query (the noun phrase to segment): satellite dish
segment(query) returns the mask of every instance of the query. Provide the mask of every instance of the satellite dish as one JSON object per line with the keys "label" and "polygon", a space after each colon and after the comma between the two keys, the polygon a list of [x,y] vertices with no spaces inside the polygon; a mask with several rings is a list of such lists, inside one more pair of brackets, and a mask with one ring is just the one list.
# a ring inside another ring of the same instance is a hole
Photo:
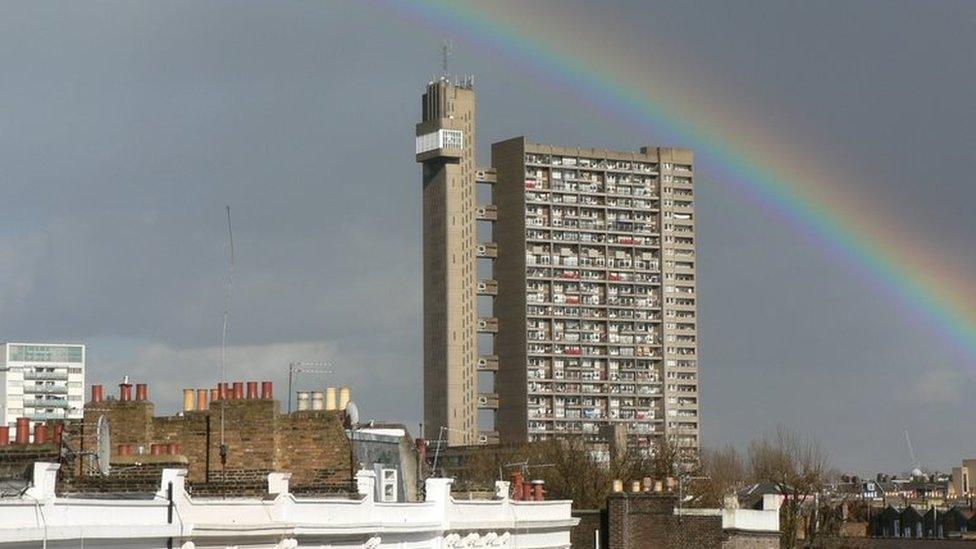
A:
{"label": "satellite dish", "polygon": [[349,401],[345,409],[350,426],[356,426],[359,422],[359,413],[357,405],[353,401]]}
{"label": "satellite dish", "polygon": [[97,463],[99,471],[103,475],[107,475],[110,471],[110,458],[111,446],[109,422],[103,414],[100,416],[97,424],[96,435],[98,444],[97,455]]}

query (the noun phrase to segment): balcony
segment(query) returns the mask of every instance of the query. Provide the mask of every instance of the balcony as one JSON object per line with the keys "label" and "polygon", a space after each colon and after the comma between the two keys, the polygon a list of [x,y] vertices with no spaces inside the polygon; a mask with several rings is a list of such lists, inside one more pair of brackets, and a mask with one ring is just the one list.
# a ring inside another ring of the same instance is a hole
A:
{"label": "balcony", "polygon": [[498,359],[497,355],[480,355],[477,360],[477,370],[482,371],[498,371]]}
{"label": "balcony", "polygon": [[67,389],[66,385],[24,385],[23,390],[24,394],[33,393],[39,393],[43,394],[56,393],[66,393]]}
{"label": "balcony", "polygon": [[499,405],[499,398],[497,393],[479,393],[477,398],[478,400],[478,408],[480,409],[497,410]]}
{"label": "balcony", "polygon": [[478,318],[477,325],[477,331],[481,333],[498,333],[498,322],[497,318],[491,317],[484,317]]}
{"label": "balcony", "polygon": [[68,374],[64,372],[50,372],[26,371],[22,374],[25,380],[34,380],[67,381],[68,377]]}
{"label": "balcony", "polygon": [[489,205],[481,206],[476,209],[476,219],[482,221],[496,221],[498,218],[498,209],[496,205],[491,204]]}
{"label": "balcony", "polygon": [[32,401],[28,400],[24,401],[24,407],[47,408],[68,408],[68,402],[66,399],[42,397],[40,398],[36,398]]}
{"label": "balcony", "polygon": [[497,243],[491,242],[485,242],[483,243],[479,243],[476,248],[476,253],[477,257],[482,258],[489,258],[493,259],[498,257],[498,248]]}
{"label": "balcony", "polygon": [[496,280],[492,279],[484,279],[478,281],[477,286],[477,291],[478,295],[485,295],[496,296],[498,293],[498,284]]}

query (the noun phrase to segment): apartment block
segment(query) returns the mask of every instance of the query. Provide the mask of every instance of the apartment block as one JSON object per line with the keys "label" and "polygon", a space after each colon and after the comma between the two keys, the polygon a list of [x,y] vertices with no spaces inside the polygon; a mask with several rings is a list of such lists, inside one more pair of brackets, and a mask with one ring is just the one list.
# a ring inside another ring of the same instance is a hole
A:
{"label": "apartment block", "polygon": [[[474,169],[474,89],[442,79],[429,85],[424,97],[423,120],[417,127],[417,159],[424,164],[424,277],[425,419],[428,438],[445,438],[450,445],[496,442],[513,443],[576,435],[596,441],[623,430],[632,446],[646,449],[664,437],[683,448],[699,448],[699,390],[693,152],[688,149],[644,147],[634,152],[543,145],[520,137],[492,144],[490,168]],[[487,185],[491,202],[476,204],[479,185]],[[489,237],[477,238],[479,225],[490,224]],[[479,298],[490,300],[490,311],[477,308]],[[442,426],[457,434],[444,437]]]}
{"label": "apartment block", "polygon": [[497,341],[499,410],[496,423],[502,441],[537,440],[566,435],[582,435],[595,440],[601,438],[601,427],[625,425],[631,445],[647,447],[664,434],[680,447],[697,448],[699,431],[693,154],[687,149],[642,147],[638,153],[552,146],[529,142],[521,137],[493,144],[492,161],[497,180],[494,197],[497,214],[495,238],[499,251],[494,274],[498,287],[495,309],[499,324]]}
{"label": "apartment block", "polygon": [[17,417],[27,417],[33,422],[63,419],[77,419],[82,417],[86,349],[82,344],[41,343],[7,343],[0,345],[0,425],[15,426]]}

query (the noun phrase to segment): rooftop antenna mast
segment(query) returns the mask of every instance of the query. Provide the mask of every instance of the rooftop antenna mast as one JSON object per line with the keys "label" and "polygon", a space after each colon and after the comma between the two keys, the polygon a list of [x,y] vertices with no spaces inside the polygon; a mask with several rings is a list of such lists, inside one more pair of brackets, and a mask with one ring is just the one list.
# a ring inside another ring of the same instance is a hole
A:
{"label": "rooftop antenna mast", "polygon": [[[233,238],[231,219],[231,211],[229,205],[226,205],[226,211],[229,241],[229,270],[225,296],[222,329],[221,354],[221,377],[220,379],[222,391],[226,380],[226,342],[228,327],[230,301],[235,262]],[[221,446],[220,450],[222,461],[226,462],[227,448],[225,442],[225,429],[224,406],[221,406],[220,431]]]}
{"label": "rooftop antenna mast", "polygon": [[442,60],[442,78],[446,79],[448,76],[449,57],[453,55],[453,43],[449,38],[445,38],[442,42],[441,48]]}
{"label": "rooftop antenna mast", "polygon": [[912,461],[912,465],[914,469],[920,470],[920,465],[915,453],[914,448],[910,439],[909,432],[907,428],[905,431],[905,436],[908,447]]}

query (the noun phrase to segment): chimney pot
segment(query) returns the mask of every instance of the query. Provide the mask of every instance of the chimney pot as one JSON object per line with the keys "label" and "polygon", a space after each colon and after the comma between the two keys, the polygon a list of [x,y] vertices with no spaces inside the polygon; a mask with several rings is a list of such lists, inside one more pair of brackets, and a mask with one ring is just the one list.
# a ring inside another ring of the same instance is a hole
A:
{"label": "chimney pot", "polygon": [[21,417],[16,419],[16,436],[15,440],[16,444],[29,444],[30,440],[30,418]]}
{"label": "chimney pot", "polygon": [[196,405],[197,411],[204,411],[208,410],[208,393],[207,389],[198,389],[196,392]]}
{"label": "chimney pot", "polygon": [[43,423],[36,423],[34,430],[34,444],[46,444],[48,441],[48,436],[47,425]]}
{"label": "chimney pot", "polygon": [[262,381],[261,384],[261,398],[267,400],[273,400],[273,383],[270,381]]}
{"label": "chimney pot", "polygon": [[3,424],[0,428],[0,446],[4,446],[8,445],[10,441],[9,438],[9,427]]}
{"label": "chimney pot", "polygon": [[132,400],[132,385],[128,381],[128,377],[126,376],[125,380],[119,385],[120,389],[120,401],[124,402],[128,402]]}
{"label": "chimney pot", "polygon": [[104,398],[104,393],[102,385],[91,385],[91,403],[99,403],[103,402]]}
{"label": "chimney pot", "polygon": [[195,391],[192,389],[183,389],[183,412],[188,412],[195,411]]}
{"label": "chimney pot", "polygon": [[148,385],[144,383],[139,383],[141,384],[136,384],[136,396],[135,400],[140,402],[148,400]]}
{"label": "chimney pot", "polygon": [[250,400],[258,398],[258,382],[254,381],[248,381],[246,385],[246,398]]}
{"label": "chimney pot", "polygon": [[244,386],[243,382],[233,382],[233,391],[232,398],[236,400],[244,399]]}

